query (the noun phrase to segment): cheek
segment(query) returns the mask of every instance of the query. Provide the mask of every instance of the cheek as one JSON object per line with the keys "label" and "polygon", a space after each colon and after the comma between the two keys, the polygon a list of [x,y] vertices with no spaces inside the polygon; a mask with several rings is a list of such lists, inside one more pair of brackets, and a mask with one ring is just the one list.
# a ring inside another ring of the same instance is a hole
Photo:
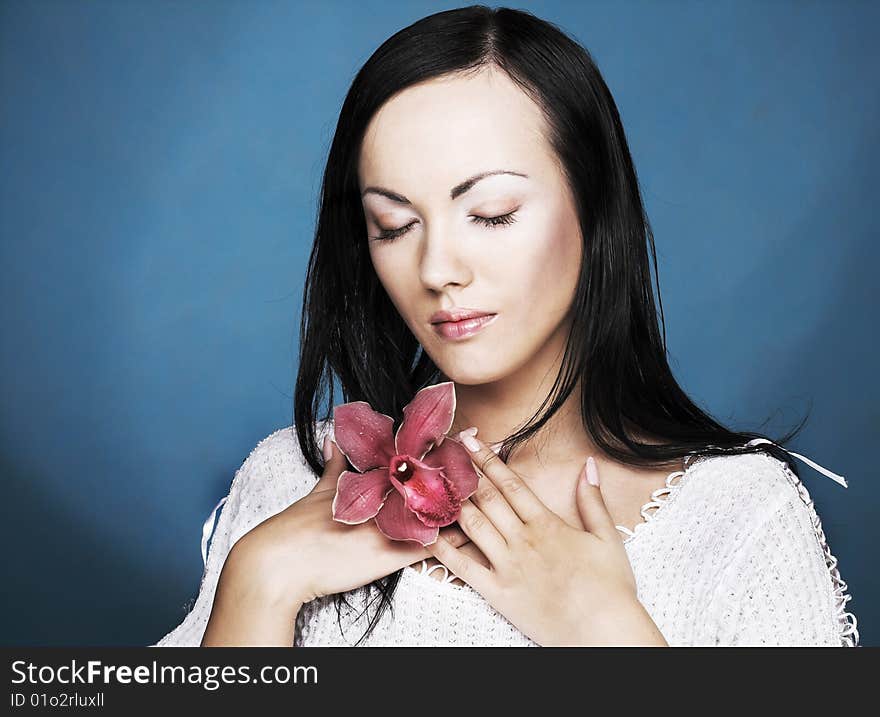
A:
{"label": "cheek", "polygon": [[408,323],[407,306],[412,307],[416,304],[411,299],[418,291],[418,282],[414,280],[414,271],[410,269],[403,270],[411,266],[411,260],[404,252],[394,251],[395,247],[388,246],[369,252],[374,271],[388,296],[403,319]]}
{"label": "cheek", "polygon": [[[396,295],[403,283],[405,274],[399,270],[401,257],[398,252],[396,255],[391,246],[371,245],[369,254],[373,269],[380,282],[390,296]],[[394,270],[396,265],[398,269]]]}
{"label": "cheek", "polygon": [[512,293],[511,300],[521,305],[523,312],[541,323],[560,319],[570,307],[580,270],[582,248],[579,229],[576,220],[561,212],[556,216],[547,218],[535,227],[534,231],[523,237],[523,243],[519,250],[507,253],[502,263],[507,265],[508,271],[507,276]]}

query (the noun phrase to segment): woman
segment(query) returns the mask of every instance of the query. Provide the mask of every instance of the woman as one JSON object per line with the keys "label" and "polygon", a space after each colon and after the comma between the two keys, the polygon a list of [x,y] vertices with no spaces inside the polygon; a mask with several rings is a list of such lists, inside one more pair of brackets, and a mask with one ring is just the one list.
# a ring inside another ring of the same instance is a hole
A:
{"label": "woman", "polygon": [[[327,163],[316,236],[306,281],[293,426],[274,433],[257,446],[235,476],[211,548],[196,605],[158,645],[857,645],[856,621],[811,501],[790,455],[779,447],[801,428],[777,441],[726,429],[694,405],[670,372],[653,298],[648,250],[656,268],[653,240],[616,104],[587,51],[554,26],[525,12],[476,6],[431,15],[388,38],[358,73],[343,105]],[[472,450],[480,486],[434,545],[388,540],[372,521],[348,526],[331,520],[331,502],[346,459],[334,444],[330,405],[318,419],[319,392],[332,386],[335,373],[345,397],[396,418],[419,389],[449,380],[455,385],[454,429]]]}

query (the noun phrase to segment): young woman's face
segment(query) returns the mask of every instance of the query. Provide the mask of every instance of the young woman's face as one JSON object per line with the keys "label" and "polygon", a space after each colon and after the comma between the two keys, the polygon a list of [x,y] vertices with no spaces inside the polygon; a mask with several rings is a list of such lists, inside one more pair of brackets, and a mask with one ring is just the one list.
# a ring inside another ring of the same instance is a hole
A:
{"label": "young woman's face", "polygon": [[[573,200],[557,159],[545,137],[545,123],[538,107],[503,71],[484,71],[466,78],[439,78],[404,90],[381,107],[368,126],[359,158],[359,177],[372,264],[391,301],[426,352],[447,378],[464,385],[496,381],[537,361],[533,368],[544,366],[559,356],[571,324],[569,315],[582,258],[582,241]],[[439,334],[431,322],[435,311],[468,308],[496,314],[481,330],[456,341]],[[463,185],[466,180],[499,170],[516,174],[493,174]],[[397,235],[392,240],[375,238],[388,233]]]}

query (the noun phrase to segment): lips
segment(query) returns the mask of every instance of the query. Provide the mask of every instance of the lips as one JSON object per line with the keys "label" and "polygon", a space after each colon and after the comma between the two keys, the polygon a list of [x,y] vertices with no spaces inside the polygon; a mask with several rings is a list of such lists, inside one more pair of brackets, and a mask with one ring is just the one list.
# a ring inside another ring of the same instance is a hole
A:
{"label": "lips", "polygon": [[448,340],[458,341],[465,339],[478,333],[497,320],[499,314],[485,314],[475,318],[469,318],[458,321],[444,321],[433,324],[432,328],[436,334]]}
{"label": "lips", "polygon": [[456,322],[481,317],[493,315],[493,312],[474,309],[457,308],[459,309],[445,310],[437,311],[431,316],[430,323],[437,324],[447,322]]}

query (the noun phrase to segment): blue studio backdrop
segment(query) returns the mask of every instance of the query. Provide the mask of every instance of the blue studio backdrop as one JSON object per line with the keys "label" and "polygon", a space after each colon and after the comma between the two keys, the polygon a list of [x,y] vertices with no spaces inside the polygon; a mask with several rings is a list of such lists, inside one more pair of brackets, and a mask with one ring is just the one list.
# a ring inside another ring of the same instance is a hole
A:
{"label": "blue studio backdrop", "polygon": [[[6,645],[147,645],[180,623],[199,586],[201,525],[254,445],[277,428],[290,425],[303,278],[313,235],[321,173],[344,94],[358,68],[384,39],[422,16],[459,4],[434,2],[195,2],[7,0],[0,5],[0,230],[2,349],[0,353],[0,452],[3,482],[4,600],[0,638]],[[799,462],[850,593],[863,644],[880,645],[880,587],[873,555],[880,538],[876,449],[878,430],[876,275],[880,252],[874,212],[878,171],[880,5],[866,2],[524,2],[517,5],[559,25],[591,50],[618,103],[654,229],[671,366],[685,389],[711,414],[735,427],[782,434],[810,410],[810,422],[790,448],[847,477],[847,490]]]}

